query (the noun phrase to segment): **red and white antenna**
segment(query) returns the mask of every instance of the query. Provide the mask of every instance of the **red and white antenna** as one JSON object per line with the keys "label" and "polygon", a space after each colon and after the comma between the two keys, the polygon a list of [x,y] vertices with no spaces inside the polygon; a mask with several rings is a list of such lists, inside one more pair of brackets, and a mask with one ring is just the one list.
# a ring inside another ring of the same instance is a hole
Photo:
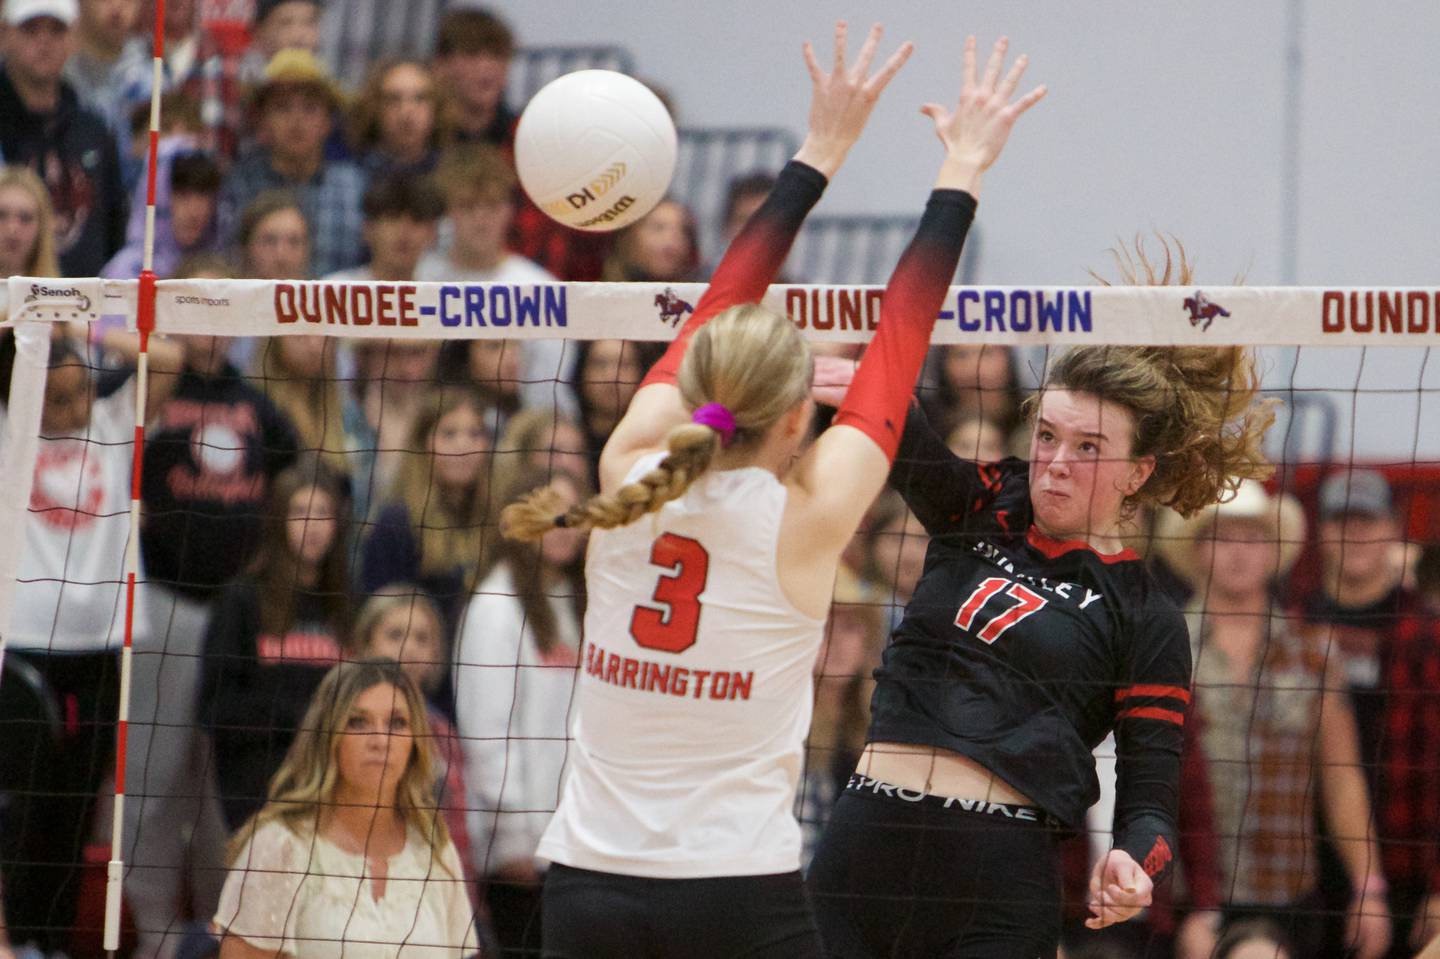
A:
{"label": "red and white antenna", "polygon": [[163,72],[165,0],[155,0],[150,121],[147,173],[147,199],[142,269],[140,273],[136,322],[139,336],[135,401],[135,427],[129,529],[124,569],[126,589],[125,618],[121,664],[115,764],[115,789],[110,856],[107,866],[106,896],[103,946],[112,959],[120,944],[124,868],[122,848],[126,791],[126,759],[133,651],[132,645],[139,553],[140,499],[149,368],[148,344],[155,325],[156,277],[152,269],[155,234],[157,166]]}

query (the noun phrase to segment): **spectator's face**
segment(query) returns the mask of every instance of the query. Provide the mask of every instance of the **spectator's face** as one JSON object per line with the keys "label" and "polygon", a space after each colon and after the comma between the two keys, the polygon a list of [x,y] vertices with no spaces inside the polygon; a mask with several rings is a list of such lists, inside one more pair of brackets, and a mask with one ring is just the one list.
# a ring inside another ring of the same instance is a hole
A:
{"label": "spectator's face", "polygon": [[636,348],[620,340],[600,340],[592,343],[581,371],[581,395],[588,408],[609,418],[616,418],[623,413],[637,389],[641,376]]}
{"label": "spectator's face", "polygon": [[292,0],[274,8],[259,27],[256,34],[256,45],[267,58],[284,49],[302,49],[313,53],[318,50],[320,38],[320,17],[318,5],[306,0]]}
{"label": "spectator's face", "polygon": [[736,200],[725,224],[724,231],[726,243],[733,239],[764,202],[768,194],[764,193],[741,194]]}
{"label": "spectator's face", "polygon": [[472,340],[468,353],[468,366],[470,377],[487,391],[512,396],[518,393],[521,370],[522,347],[520,343],[498,339]]}
{"label": "spectator's face", "polygon": [[427,382],[433,379],[440,346],[437,342],[394,340],[385,343],[373,375],[392,382],[418,383]]}
{"label": "spectator's face", "polygon": [[[541,540],[541,555],[544,562],[553,567],[564,568],[575,562],[583,553],[587,537],[586,531],[566,528],[548,531]],[[567,477],[556,477],[550,485],[559,495],[559,511],[564,512],[579,503],[579,491],[574,482]]]}
{"label": "spectator's face", "polygon": [[380,145],[383,150],[393,155],[405,157],[415,156],[424,152],[433,133],[436,119],[432,79],[415,64],[401,64],[387,72],[381,83],[379,125]]}
{"label": "spectator's face", "polygon": [[294,492],[288,505],[286,527],[288,545],[294,557],[301,565],[313,568],[318,567],[324,560],[334,543],[337,529],[337,505],[328,493],[316,487],[306,487]]}
{"label": "spectator's face", "polygon": [[[168,37],[184,37],[193,32],[196,26],[196,0],[165,0],[164,30]],[[147,24],[154,23],[156,3],[152,0],[145,0],[141,12],[141,22]]]}
{"label": "spectator's face", "polygon": [[898,599],[909,600],[922,573],[928,537],[919,521],[907,510],[904,515],[893,520],[874,534],[872,548],[872,562],[877,573],[893,590]]}
{"label": "spectator's face", "polygon": [[213,194],[191,191],[181,191],[172,194],[170,206],[172,231],[176,242],[182,250],[195,247],[206,234],[215,212],[216,198]]}
{"label": "spectator's face", "polygon": [[473,54],[453,54],[437,62],[437,66],[448,82],[450,91],[466,110],[486,114],[492,113],[498,108],[507,80],[509,60],[489,53]]}
{"label": "spectator's face", "polygon": [[64,23],[52,17],[42,16],[32,18],[17,27],[4,27],[4,47],[6,68],[22,82],[35,85],[57,84],[61,79],[65,63],[72,51],[72,33]]}
{"label": "spectator's face", "polygon": [[31,268],[31,261],[40,238],[40,208],[34,197],[24,188],[14,185],[0,188],[0,277],[25,274]]}
{"label": "spectator's face", "polygon": [[552,430],[548,447],[544,449],[534,450],[529,453],[528,465],[552,473],[566,473],[576,476],[585,476],[590,470],[586,449],[585,439],[581,431],[572,423],[561,421]]}
{"label": "spectator's face", "polygon": [[682,279],[693,258],[693,251],[686,225],[686,212],[680,204],[668,201],[660,204],[635,225],[630,249],[634,264],[646,275],[658,281],[673,281]]}
{"label": "spectator's face", "polygon": [[407,215],[379,217],[366,222],[363,234],[372,256],[372,262],[387,276],[412,277],[419,259],[435,242],[436,228],[433,223],[414,219]]}
{"label": "spectator's face", "polygon": [[327,352],[333,348],[329,339],[319,335],[297,335],[278,338],[278,345],[273,343],[267,348],[280,350],[283,367],[292,376],[309,379],[321,379],[327,375]]}
{"label": "spectator's face", "polygon": [[456,194],[451,198],[448,209],[454,228],[454,244],[471,259],[493,260],[503,255],[506,239],[513,217],[513,201],[507,197],[497,198],[478,192]]}
{"label": "spectator's face", "polygon": [[451,490],[463,490],[472,488],[478,480],[492,446],[480,412],[467,405],[462,405],[441,417],[432,433],[431,452],[434,457],[433,476],[436,483]]}
{"label": "spectator's face", "polygon": [[1372,580],[1389,572],[1399,575],[1399,566],[1395,563],[1394,550],[1400,538],[1399,524],[1393,516],[1352,513],[1322,519],[1318,527],[1321,551],[1326,567],[1342,580]]}
{"label": "spectator's face", "polygon": [[107,46],[117,47],[123,44],[136,23],[140,10],[140,0],[82,0],[80,7],[80,31],[87,35],[98,39]]}
{"label": "spectator's face", "polygon": [[1003,391],[1008,386],[1010,379],[1010,364],[1008,348],[1001,346],[980,346],[952,345],[945,348],[943,367],[943,374],[951,387],[957,390]]}
{"label": "spectator's face", "polygon": [[424,605],[407,603],[391,609],[381,616],[371,633],[364,655],[371,657],[384,657],[394,659],[417,686],[428,693],[437,687],[443,668],[443,639],[440,625]]}
{"label": "spectator's face", "polygon": [[[1278,544],[1273,527],[1264,520],[1232,517],[1219,517],[1214,524],[1197,537],[1194,549],[1197,572],[1203,584],[1208,581],[1208,594],[1232,600],[1263,596],[1269,584],[1277,575]],[[1202,595],[1207,590],[1201,585]]]}
{"label": "spectator's face", "polygon": [[339,732],[336,753],[341,788],[354,800],[393,803],[395,790],[411,759],[415,746],[412,717],[404,694],[390,683],[378,683],[357,697]]}
{"label": "spectator's face", "polygon": [[325,142],[331,132],[332,122],[329,100],[318,91],[305,87],[283,87],[268,94],[260,124],[262,133],[274,154],[285,160],[309,163],[318,162],[323,156]]}
{"label": "spectator's face", "polygon": [[51,368],[47,374],[41,428],[46,435],[58,435],[77,432],[85,428],[90,418],[91,394],[91,382],[88,370],[76,360]]}
{"label": "spectator's face", "polygon": [[262,219],[253,232],[246,248],[246,258],[252,278],[275,280],[304,278],[308,272],[309,242],[304,218],[297,209],[282,209]]}

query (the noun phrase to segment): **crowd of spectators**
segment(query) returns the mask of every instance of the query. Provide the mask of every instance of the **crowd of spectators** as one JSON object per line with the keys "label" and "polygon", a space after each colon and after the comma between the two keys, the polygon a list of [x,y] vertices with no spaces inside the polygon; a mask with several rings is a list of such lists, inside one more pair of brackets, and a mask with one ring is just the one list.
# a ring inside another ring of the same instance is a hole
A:
{"label": "crowd of spectators", "polygon": [[[583,620],[583,535],[556,533],[539,550],[502,541],[495,530],[498,506],[546,485],[571,502],[594,490],[596,459],[651,360],[646,343],[476,340],[449,342],[181,336],[152,340],[140,540],[143,587],[134,614],[126,889],[134,956],[206,955],[224,929],[288,950],[317,915],[271,928],[243,901],[276,902],[310,888],[269,887],[306,826],[274,799],[343,804],[364,777],[342,761],[338,781],[308,782],[336,724],[403,723],[423,775],[372,784],[398,810],[423,786],[444,832],[395,835],[390,881],[376,880],[374,902],[401,902],[408,872],[439,863],[466,892],[417,903],[435,930],[512,955],[538,954],[539,836],[558,797]],[[1411,956],[1440,925],[1440,611],[1412,584],[1399,507],[1382,474],[1336,471],[1308,506],[1255,485],[1188,524],[1137,517],[1135,536],[1188,611],[1196,664],[1182,787],[1180,875],[1145,917],[1101,937],[1075,926],[1067,956],[1336,956],[1357,936],[1364,955]],[[429,2],[258,0],[247,32],[211,29],[195,0],[167,0],[154,266],[160,277],[499,282],[696,280],[706,260],[692,212],[670,199],[616,237],[571,232],[548,219],[518,190],[511,149],[516,116],[503,94],[515,40],[507,24],[483,9]],[[16,688],[23,665],[57,708],[47,752],[27,758],[28,781],[5,780],[0,956],[23,946],[80,956],[100,950],[84,920],[103,897],[85,851],[107,836],[122,622],[137,343],[123,329],[59,330],[52,346],[34,488],[0,698]],[[0,118],[0,275],[133,277],[141,266],[145,226],[143,162],[152,78],[151,0],[4,0]],[[924,565],[925,535],[897,495],[883,495],[846,555],[817,673],[815,713],[798,810],[811,841],[863,746],[872,671]],[[937,348],[919,402],[959,455],[990,462],[1028,449],[1020,358],[1002,346]],[[364,822],[333,816],[298,869],[367,871]],[[726,234],[752,210],[773,181],[762,171],[731,183]],[[1321,572],[1308,584],[1289,576],[1302,547],[1318,553]],[[376,686],[407,702],[402,716],[372,716]],[[1103,840],[1074,843],[1078,876]],[[350,679],[336,663],[392,659]]]}

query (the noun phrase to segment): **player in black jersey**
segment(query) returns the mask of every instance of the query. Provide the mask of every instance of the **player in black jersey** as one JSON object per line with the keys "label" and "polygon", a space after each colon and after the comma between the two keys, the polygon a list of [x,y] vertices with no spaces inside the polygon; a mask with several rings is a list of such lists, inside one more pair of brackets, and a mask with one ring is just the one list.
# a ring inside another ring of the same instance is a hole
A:
{"label": "player in black jersey", "polygon": [[1054,955],[1059,936],[1058,839],[1081,828],[1086,810],[1100,795],[1091,751],[1113,728],[1119,748],[1114,848],[1092,874],[1089,926],[1097,928],[1136,916],[1174,855],[1181,743],[1192,667],[1182,615],[1120,538],[1139,505],[1167,506],[1188,515],[1224,496],[1242,478],[1268,473],[1258,445],[1274,414],[1257,397],[1252,355],[1243,349],[1083,347],[1059,359],[1034,405],[1030,460],[981,465],[957,458],[912,409],[891,479],[932,537],[922,577],[878,672],[866,752],[830,819],[809,874],[823,933],[832,956],[932,956],[1030,959]]}

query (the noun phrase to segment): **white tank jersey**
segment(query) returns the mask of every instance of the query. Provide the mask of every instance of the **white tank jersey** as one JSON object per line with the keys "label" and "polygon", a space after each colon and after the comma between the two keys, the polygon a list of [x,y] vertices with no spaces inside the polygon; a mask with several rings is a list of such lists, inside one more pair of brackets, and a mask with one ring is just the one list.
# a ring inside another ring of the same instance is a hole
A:
{"label": "white tank jersey", "polygon": [[[772,473],[757,467],[706,474],[679,499],[626,527],[592,533],[587,560],[588,605],[570,765],[561,800],[537,852],[546,859],[580,868],[653,878],[693,878],[782,873],[800,868],[801,834],[792,810],[812,708],[812,670],[825,622],[798,611],[779,588],[776,545],[788,492]],[[653,468],[661,456],[642,458],[629,480]]]}

